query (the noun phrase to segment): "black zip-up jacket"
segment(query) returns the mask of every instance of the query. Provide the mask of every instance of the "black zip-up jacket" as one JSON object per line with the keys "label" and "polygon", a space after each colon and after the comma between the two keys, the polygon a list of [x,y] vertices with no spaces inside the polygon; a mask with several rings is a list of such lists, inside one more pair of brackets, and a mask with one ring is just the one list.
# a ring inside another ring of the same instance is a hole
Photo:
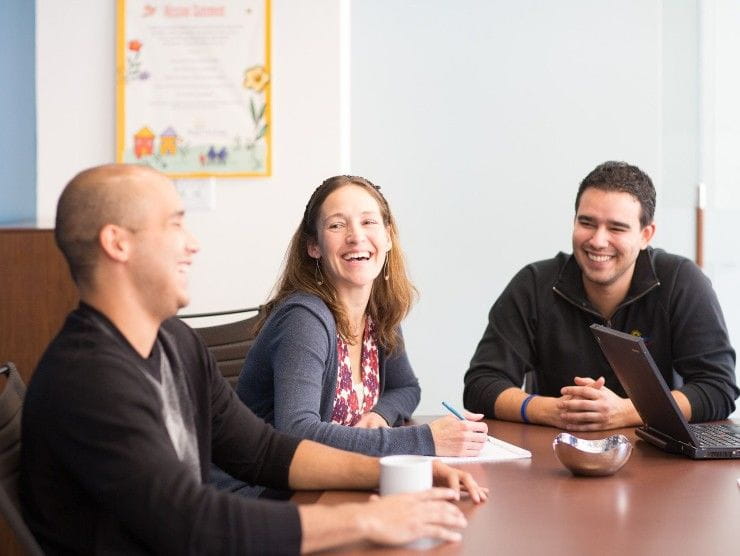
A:
{"label": "black zip-up jacket", "polygon": [[639,254],[628,294],[607,322],[586,298],[580,267],[572,255],[560,253],[554,258],[526,265],[512,280],[490,310],[489,322],[465,375],[464,403],[467,409],[494,417],[494,404],[500,393],[508,388],[521,386],[526,373],[532,373],[535,393],[559,398],[562,386],[573,385],[575,376],[606,379],[606,386],[622,397],[627,395],[603,355],[589,328],[595,322],[623,332],[642,336],[668,385],[683,392],[690,402],[693,422],[724,419],[735,410],[734,401],[740,393],[735,380],[735,352],[730,344],[722,312],[709,280],[694,263],[683,257],[667,253],[660,249],[647,248]]}

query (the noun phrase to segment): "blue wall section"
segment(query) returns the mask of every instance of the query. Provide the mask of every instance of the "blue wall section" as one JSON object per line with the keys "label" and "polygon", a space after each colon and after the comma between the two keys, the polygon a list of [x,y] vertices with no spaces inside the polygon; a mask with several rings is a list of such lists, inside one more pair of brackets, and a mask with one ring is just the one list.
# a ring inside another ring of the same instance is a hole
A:
{"label": "blue wall section", "polygon": [[0,223],[32,219],[36,218],[36,144],[35,73],[35,2],[26,0],[4,0],[0,21],[0,74],[2,82],[0,89]]}

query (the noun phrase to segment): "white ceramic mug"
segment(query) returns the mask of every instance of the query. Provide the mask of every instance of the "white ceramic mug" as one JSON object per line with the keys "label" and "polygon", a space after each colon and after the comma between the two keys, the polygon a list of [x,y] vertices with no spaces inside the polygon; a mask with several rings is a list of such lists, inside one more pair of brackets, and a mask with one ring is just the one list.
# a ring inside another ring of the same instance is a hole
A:
{"label": "white ceramic mug", "polygon": [[394,455],[380,458],[380,496],[392,494],[415,492],[426,490],[432,488],[432,458],[414,455]]}
{"label": "white ceramic mug", "polygon": [[[394,455],[380,458],[380,496],[429,490],[433,484],[432,459],[427,457],[415,455]],[[429,538],[421,538],[406,545],[407,548],[416,549],[429,549],[438,545],[441,541]]]}

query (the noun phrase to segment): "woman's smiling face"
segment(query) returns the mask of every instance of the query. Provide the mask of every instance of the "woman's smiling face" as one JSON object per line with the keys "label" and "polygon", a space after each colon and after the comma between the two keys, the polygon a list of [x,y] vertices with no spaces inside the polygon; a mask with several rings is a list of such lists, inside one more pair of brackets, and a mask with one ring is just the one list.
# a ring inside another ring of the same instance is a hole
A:
{"label": "woman's smiling face", "polygon": [[321,267],[325,278],[330,281],[340,294],[353,290],[366,289],[369,296],[373,282],[381,272],[387,253],[391,248],[390,234],[377,201],[362,187],[350,184],[333,191],[324,201],[320,209],[316,233],[317,241],[308,243],[308,253],[312,258],[321,259]]}

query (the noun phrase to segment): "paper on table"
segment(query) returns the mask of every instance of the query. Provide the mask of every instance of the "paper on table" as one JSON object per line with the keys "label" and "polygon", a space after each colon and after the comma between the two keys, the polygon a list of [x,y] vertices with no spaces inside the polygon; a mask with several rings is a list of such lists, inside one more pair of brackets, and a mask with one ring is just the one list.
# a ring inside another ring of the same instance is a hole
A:
{"label": "paper on table", "polygon": [[462,457],[444,456],[434,458],[445,463],[454,464],[502,461],[517,459],[531,458],[531,452],[517,446],[496,438],[489,436],[490,441],[485,443],[484,447],[478,456]]}

